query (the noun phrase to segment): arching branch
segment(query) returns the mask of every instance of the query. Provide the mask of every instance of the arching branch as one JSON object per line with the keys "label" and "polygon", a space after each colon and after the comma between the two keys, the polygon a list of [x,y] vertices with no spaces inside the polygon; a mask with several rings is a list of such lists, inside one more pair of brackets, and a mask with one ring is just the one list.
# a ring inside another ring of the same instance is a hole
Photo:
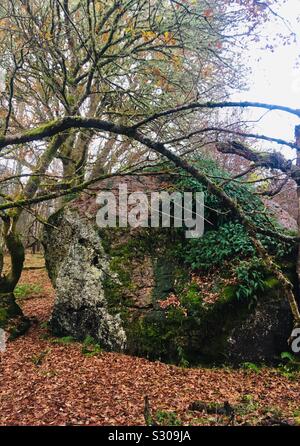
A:
{"label": "arching branch", "polygon": [[244,101],[242,102],[228,102],[207,102],[203,103],[197,102],[190,103],[160,112],[154,114],[134,125],[134,128],[138,128],[155,120],[161,117],[165,117],[184,111],[193,110],[208,109],[231,108],[259,108],[269,110],[271,111],[274,110],[282,111],[296,116],[300,118],[300,109],[296,109],[285,106],[255,102]]}

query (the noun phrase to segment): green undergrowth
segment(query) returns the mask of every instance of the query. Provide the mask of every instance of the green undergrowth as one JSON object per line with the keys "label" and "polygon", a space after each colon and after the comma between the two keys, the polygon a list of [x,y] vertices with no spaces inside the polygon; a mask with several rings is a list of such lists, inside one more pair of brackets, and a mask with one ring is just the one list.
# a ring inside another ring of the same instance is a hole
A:
{"label": "green undergrowth", "polygon": [[41,285],[37,284],[19,284],[15,289],[14,293],[17,299],[21,300],[22,299],[26,299],[30,297],[34,297],[36,295],[41,293],[43,289]]}

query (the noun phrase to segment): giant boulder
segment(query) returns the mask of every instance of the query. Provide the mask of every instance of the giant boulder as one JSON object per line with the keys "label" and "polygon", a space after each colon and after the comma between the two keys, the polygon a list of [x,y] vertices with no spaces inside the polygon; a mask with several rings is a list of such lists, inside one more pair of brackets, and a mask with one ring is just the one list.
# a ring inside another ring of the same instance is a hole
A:
{"label": "giant boulder", "polygon": [[[110,189],[117,196],[119,182],[126,183],[129,193],[137,191],[154,191],[169,188],[169,178],[146,176],[116,177],[103,181],[65,206],[50,218],[46,227],[43,241],[48,272],[56,292],[56,298],[50,322],[50,328],[55,336],[72,336],[80,341],[91,335],[101,346],[111,351],[122,351],[155,359],[185,364],[196,364],[202,362],[239,364],[246,361],[271,363],[287,348],[287,339],[291,333],[292,321],[287,303],[283,301],[277,284],[257,298],[259,302],[254,306],[221,292],[218,301],[209,305],[203,301],[192,280],[191,272],[182,259],[180,254],[186,243],[182,230],[172,228],[99,228],[96,223],[97,206],[96,197],[99,191]],[[183,303],[176,301],[178,294]],[[183,306],[187,303],[188,311]]]}

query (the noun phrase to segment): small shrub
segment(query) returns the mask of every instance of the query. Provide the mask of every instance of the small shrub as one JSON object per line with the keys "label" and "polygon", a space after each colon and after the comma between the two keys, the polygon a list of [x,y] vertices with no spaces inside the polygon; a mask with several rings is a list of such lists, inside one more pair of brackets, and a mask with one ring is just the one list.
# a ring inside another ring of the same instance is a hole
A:
{"label": "small shrub", "polygon": [[296,409],[293,413],[293,416],[296,417],[300,418],[300,408]]}
{"label": "small shrub", "polygon": [[97,355],[101,353],[102,353],[102,349],[100,346],[93,337],[89,336],[87,336],[83,342],[82,350],[81,350],[84,355],[89,357]]}
{"label": "small shrub", "polygon": [[243,261],[236,267],[235,272],[236,278],[238,282],[236,293],[237,299],[243,299],[245,298],[254,301],[257,299],[257,293],[264,291],[266,287],[264,279],[266,274],[264,265],[261,259],[255,257],[249,261]]}
{"label": "small shrub", "polygon": [[19,299],[25,299],[32,295],[37,294],[39,294],[42,290],[42,289],[41,285],[35,284],[20,284],[15,288],[14,293],[16,298]]}
{"label": "small shrub", "polygon": [[281,354],[281,358],[284,362],[280,364],[279,369],[280,373],[284,376],[292,380],[297,379],[300,371],[300,359],[292,353],[290,352],[282,352]]}
{"label": "small shrub", "polygon": [[155,419],[158,424],[162,426],[182,426],[182,421],[177,417],[176,412],[159,410],[160,411],[157,411],[155,415]]}
{"label": "small shrub", "polygon": [[48,329],[49,327],[49,325],[48,321],[45,321],[40,323],[40,328],[44,329]]}
{"label": "small shrub", "polygon": [[[178,185],[179,190],[187,190],[204,193],[205,211],[205,232],[203,237],[198,239],[191,239],[186,249],[179,251],[184,261],[195,269],[209,269],[215,266],[221,266],[226,261],[234,259],[243,259],[255,255],[256,251],[244,226],[229,212],[224,203],[217,197],[202,183],[191,177],[184,176],[179,178]],[[282,232],[283,229],[266,209],[264,203],[255,193],[253,186],[228,182],[223,188],[227,195],[235,201],[247,215],[253,224],[261,228]],[[215,184],[221,184],[225,178],[229,178],[229,173],[219,167],[214,160],[195,157],[189,161],[197,168],[212,177]],[[291,245],[280,241],[275,237],[258,234],[258,238],[269,253],[278,259],[291,253],[293,249]]]}
{"label": "small shrub", "polygon": [[186,358],[184,351],[184,350],[179,344],[177,348],[178,356],[178,364],[180,367],[185,368],[189,367],[189,362]]}
{"label": "small shrub", "polygon": [[192,265],[192,269],[208,269],[214,266],[220,266],[226,261],[233,259],[249,256],[254,254],[255,250],[243,226],[236,222],[227,222],[221,226],[216,230],[207,231],[203,237],[198,239],[193,239],[189,242],[188,247],[185,251],[185,261]]}
{"label": "small shrub", "polygon": [[252,395],[247,394],[242,397],[240,404],[239,403],[236,407],[236,413],[239,415],[244,416],[256,411],[259,407],[259,403],[257,403],[254,399]]}
{"label": "small shrub", "polygon": [[260,370],[259,365],[258,367],[255,363],[249,362],[245,362],[241,364],[241,365],[243,369],[248,371],[252,371],[256,373],[260,373]]}
{"label": "small shrub", "polygon": [[50,341],[55,344],[69,344],[75,342],[75,339],[71,336],[64,336],[66,337],[54,338]]}

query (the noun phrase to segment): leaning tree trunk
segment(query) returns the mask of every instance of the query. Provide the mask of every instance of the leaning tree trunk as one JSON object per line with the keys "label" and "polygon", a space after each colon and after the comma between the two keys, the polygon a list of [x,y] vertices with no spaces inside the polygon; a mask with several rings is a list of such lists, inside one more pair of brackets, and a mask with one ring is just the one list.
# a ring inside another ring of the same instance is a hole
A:
{"label": "leaning tree trunk", "polygon": [[0,261],[1,272],[0,279],[0,328],[4,329],[8,334],[10,340],[25,333],[29,327],[30,321],[23,313],[16,301],[14,293],[15,288],[20,278],[22,271],[25,258],[25,250],[16,228],[17,218],[2,215],[1,217],[3,222],[2,227],[2,237],[10,257],[10,269],[5,275],[3,272],[3,268],[4,264],[3,259],[3,249],[0,253],[1,260]]}

